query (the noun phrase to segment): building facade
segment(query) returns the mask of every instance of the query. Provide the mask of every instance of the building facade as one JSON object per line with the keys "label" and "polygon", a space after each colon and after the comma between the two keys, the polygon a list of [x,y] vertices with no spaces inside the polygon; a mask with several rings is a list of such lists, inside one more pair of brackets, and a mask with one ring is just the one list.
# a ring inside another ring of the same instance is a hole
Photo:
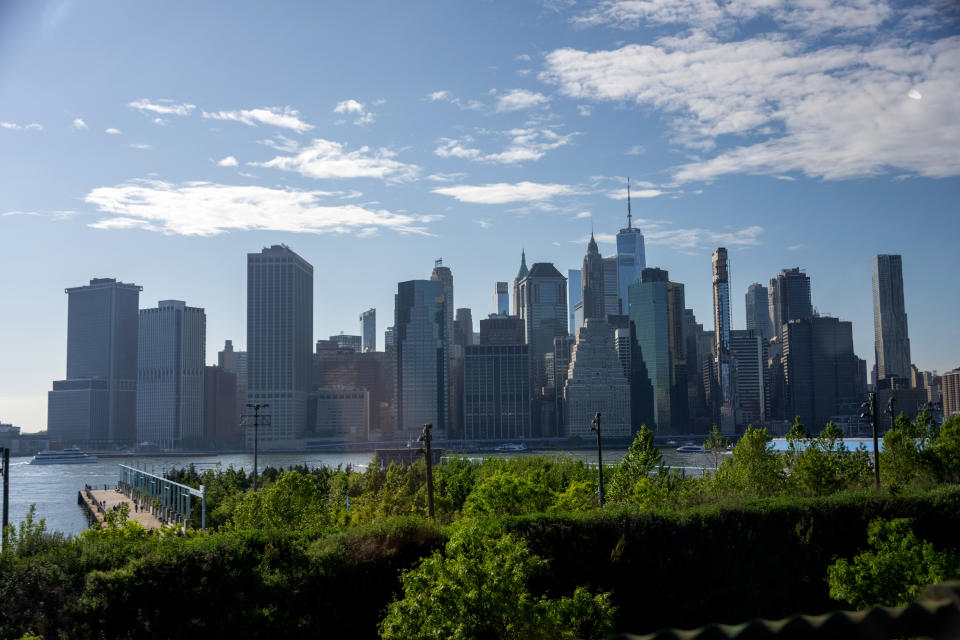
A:
{"label": "building facade", "polygon": [[362,351],[376,351],[376,308],[371,308],[361,313],[360,318],[362,341]]}
{"label": "building facade", "polygon": [[791,320],[799,320],[813,317],[813,311],[810,278],[798,267],[788,269],[783,269],[778,276],[770,280],[770,284],[768,300],[771,330],[774,335],[779,335],[781,326]]}
{"label": "building facade", "polygon": [[902,269],[902,259],[901,255],[878,254],[872,259],[872,272],[875,342],[875,360],[878,372],[878,381],[893,378],[909,378],[911,362],[910,346],[905,308]]}
{"label": "building facade", "polygon": [[465,348],[464,369],[464,409],[463,438],[467,440],[497,440],[529,438],[531,434],[529,351],[528,345],[520,343],[508,344],[482,342],[478,345],[470,345]]}
{"label": "building facade", "polygon": [[65,289],[68,296],[67,358],[66,380],[54,382],[52,391],[48,392],[48,431],[51,440],[59,446],[74,444],[93,448],[134,445],[136,437],[136,410],[137,356],[139,323],[138,310],[140,286],[119,282],[112,278],[91,279],[88,285]]}
{"label": "building facade", "polygon": [[940,379],[940,391],[942,399],[942,406],[944,419],[956,415],[960,415],[960,368],[957,368],[943,374]]}
{"label": "building facade", "polygon": [[616,438],[630,436],[632,432],[631,424],[630,387],[617,354],[613,327],[601,318],[588,318],[578,334],[576,343],[573,347],[566,384],[563,391],[565,411],[565,435],[584,438],[592,436],[593,421],[597,413],[601,413],[601,426],[603,435]]}
{"label": "building facade", "polygon": [[770,418],[770,391],[767,376],[767,342],[757,329],[731,330],[731,360],[735,368],[734,377],[738,403],[736,417],[737,429],[750,425],[757,427],[767,425]]}
{"label": "building facade", "polygon": [[748,288],[745,299],[746,323],[746,328],[754,330],[765,340],[773,338],[769,310],[769,298],[767,288],[758,283],[753,283]]}
{"label": "building facade", "polygon": [[726,248],[720,247],[712,253],[714,336],[714,375],[717,393],[711,395],[714,416],[723,430],[729,432],[734,425],[735,390],[730,361],[730,332],[732,328],[728,254]]}
{"label": "building facade", "polygon": [[629,314],[629,286],[641,280],[642,276],[642,270],[646,268],[644,236],[638,228],[632,227],[632,217],[629,182],[628,180],[628,226],[620,230],[616,237],[617,251],[618,289],[619,313],[625,315]]}
{"label": "building facade", "polygon": [[[583,298],[582,297],[583,292],[582,273],[581,269],[568,269],[568,284],[567,288],[568,294],[568,331],[571,335],[575,335],[577,331],[582,325],[583,316],[582,309]],[[579,307],[580,313],[578,318],[577,311]]]}
{"label": "building facade", "polygon": [[505,316],[510,315],[509,299],[508,282],[495,282],[495,292],[494,307],[496,315]]}
{"label": "building facade", "polygon": [[157,308],[142,309],[139,313],[138,363],[136,417],[138,444],[147,443],[162,449],[205,446],[206,442],[204,393],[205,389],[206,317],[203,308],[191,307],[178,300],[159,301]]}
{"label": "building facade", "polygon": [[237,402],[238,387],[236,373],[225,369],[221,366],[206,366],[205,371],[205,390],[204,394],[206,439],[208,444],[219,449],[235,449],[243,446],[243,433],[241,428]]}
{"label": "building facade", "polygon": [[312,432],[312,437],[338,442],[361,442],[369,440],[370,426],[370,394],[366,389],[345,387],[320,387],[311,395],[315,403],[315,423]]}
{"label": "building facade", "polygon": [[446,333],[448,326],[444,283],[438,280],[414,280],[399,283],[395,304],[394,340],[394,368],[396,419],[395,438],[416,438],[424,424],[431,423],[435,437],[446,438],[449,425],[450,375],[449,338]]}
{"label": "building facade", "polygon": [[[313,309],[313,268],[308,262],[284,245],[275,245],[247,256],[247,305],[248,379],[247,404],[270,404],[264,413],[270,416],[270,424],[259,426],[260,443],[289,441],[301,437],[307,430],[307,404],[312,385]],[[246,429],[246,446],[253,447],[254,429]]]}

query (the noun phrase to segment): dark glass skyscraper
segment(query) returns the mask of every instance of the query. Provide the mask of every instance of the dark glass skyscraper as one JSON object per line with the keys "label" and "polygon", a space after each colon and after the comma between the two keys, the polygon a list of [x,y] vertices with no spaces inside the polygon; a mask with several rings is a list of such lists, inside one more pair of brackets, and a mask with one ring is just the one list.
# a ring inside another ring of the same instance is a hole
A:
{"label": "dark glass skyscraper", "polygon": [[905,308],[902,269],[902,259],[900,255],[878,254],[872,259],[872,273],[875,340],[875,360],[877,367],[878,381],[890,378],[909,378],[911,361],[910,346]]}
{"label": "dark glass skyscraper", "polygon": [[[247,254],[247,305],[248,403],[269,404],[270,425],[259,427],[260,442],[291,440],[302,436],[307,426],[307,402],[313,379],[312,357],[313,339],[313,267],[285,245],[274,245],[257,253]],[[247,429],[246,446],[253,447],[253,429]]]}
{"label": "dark glass skyscraper", "polygon": [[604,272],[604,263],[592,232],[581,271],[582,277],[582,293],[584,320],[594,318],[603,319],[606,315],[604,291],[605,287]]}
{"label": "dark glass skyscraper", "polygon": [[395,438],[413,438],[419,435],[424,424],[432,423],[434,435],[439,438],[447,437],[449,425],[450,341],[447,334],[445,287],[440,280],[413,280],[399,283],[395,303],[394,339],[396,423]]}
{"label": "dark glass skyscraper", "polygon": [[362,349],[365,351],[376,351],[376,309],[372,308],[361,313],[360,317],[362,340]]}
{"label": "dark glass skyscraper", "polygon": [[711,396],[715,417],[720,421],[722,429],[727,430],[733,427],[735,402],[730,359],[730,344],[731,318],[729,273],[728,254],[726,248],[720,247],[712,253],[713,285],[714,336],[714,374],[717,384],[717,397]]}
{"label": "dark glass skyscraper", "polygon": [[616,237],[617,249],[617,255],[619,314],[627,315],[629,311],[628,306],[628,287],[641,279],[642,271],[646,266],[644,237],[640,229],[632,227],[632,217],[629,181],[628,178],[628,226],[620,230]]}
{"label": "dark glass skyscraper", "polygon": [[60,445],[79,444],[91,447],[134,444],[136,435],[136,386],[137,382],[138,304],[141,287],[116,281],[112,278],[91,279],[89,285],[65,289],[68,295],[67,380],[54,382],[54,388],[48,395],[48,429],[51,440]]}
{"label": "dark glass skyscraper", "polygon": [[759,283],[753,283],[748,288],[745,299],[746,319],[746,328],[755,330],[765,341],[771,339],[774,335],[771,327],[769,309],[768,289]]}
{"label": "dark glass skyscraper", "polygon": [[811,285],[809,277],[798,267],[790,269],[783,269],[777,277],[770,280],[769,299],[769,312],[771,328],[774,335],[779,335],[781,326],[789,321],[809,318],[813,317],[813,309],[811,297]]}

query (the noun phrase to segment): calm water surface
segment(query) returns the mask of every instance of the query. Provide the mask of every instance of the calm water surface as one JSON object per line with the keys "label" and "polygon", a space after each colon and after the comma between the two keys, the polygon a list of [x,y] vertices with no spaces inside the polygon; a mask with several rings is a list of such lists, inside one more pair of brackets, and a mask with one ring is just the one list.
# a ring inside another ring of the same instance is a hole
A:
{"label": "calm water surface", "polygon": [[[119,478],[119,464],[140,468],[158,475],[171,468],[180,468],[193,464],[200,471],[215,467],[218,462],[225,468],[231,464],[236,468],[253,469],[253,454],[213,454],[208,456],[101,458],[96,464],[30,465],[28,457],[11,458],[9,518],[13,525],[23,520],[31,504],[36,504],[37,517],[46,519],[47,529],[73,535],[87,528],[87,521],[77,501],[77,494],[86,484],[114,486]],[[372,456],[372,452],[259,454],[259,464],[261,469],[267,466],[284,467],[300,464],[316,467],[320,465],[366,467]],[[700,467],[713,465],[705,454],[678,453],[671,448],[664,448],[664,463],[670,466],[684,467],[687,474],[700,475]],[[469,455],[478,457],[531,455],[568,456],[596,464],[596,450],[577,450],[573,451],[533,451],[505,454],[487,453]],[[626,449],[604,449],[604,464],[620,461]]]}

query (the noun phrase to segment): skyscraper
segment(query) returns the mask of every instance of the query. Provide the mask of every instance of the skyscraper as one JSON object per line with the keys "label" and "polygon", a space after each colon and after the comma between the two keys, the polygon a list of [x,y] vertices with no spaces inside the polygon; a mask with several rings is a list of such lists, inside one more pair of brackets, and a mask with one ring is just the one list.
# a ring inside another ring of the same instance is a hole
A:
{"label": "skyscraper", "polygon": [[235,394],[237,406],[235,411],[238,421],[244,414],[247,397],[248,375],[248,367],[247,352],[234,350],[232,340],[226,340],[223,351],[218,352],[218,366],[222,368],[227,372],[235,374],[236,378],[235,384],[236,388]]}
{"label": "skyscraper", "polygon": [[891,378],[909,378],[911,361],[907,316],[905,312],[904,291],[902,272],[902,259],[900,255],[881,254],[874,256],[872,262],[872,273],[875,339],[875,361],[877,365],[878,383],[882,386],[882,381]]}
{"label": "skyscraper", "polygon": [[744,330],[732,330],[730,352],[735,371],[733,377],[736,387],[736,396],[738,401],[736,422],[738,427],[766,425],[770,417],[770,392],[767,376],[767,342],[755,328]]}
{"label": "skyscraper", "polygon": [[783,269],[777,277],[770,280],[770,285],[768,301],[772,335],[780,335],[780,326],[791,320],[805,319],[813,316],[813,308],[811,298],[811,286],[809,277],[798,267],[790,269]]}
{"label": "skyscraper", "polygon": [[339,349],[350,349],[358,353],[362,351],[362,336],[345,334],[341,332],[340,334],[330,336],[328,341],[336,344]]}
{"label": "skyscraper", "polygon": [[363,351],[376,351],[376,309],[372,308],[361,313],[360,317],[362,340],[362,347]]}
{"label": "skyscraper", "polygon": [[454,325],[454,343],[463,347],[470,345],[474,343],[474,337],[472,315],[471,309],[467,308],[460,308],[456,310]]}
{"label": "skyscraper", "polygon": [[648,267],[642,271],[642,281],[633,283],[629,288],[630,320],[635,329],[635,335],[653,391],[653,414],[655,425],[647,425],[659,434],[688,433],[688,401],[684,301],[684,289],[682,284],[670,282],[667,271]]}
{"label": "skyscraper", "polygon": [[753,283],[748,288],[745,299],[746,305],[746,325],[747,329],[755,329],[762,339],[767,340],[771,339],[773,336],[770,319],[768,291],[766,287],[758,283]]}
{"label": "skyscraper", "polygon": [[492,326],[487,319],[481,322],[481,344],[465,347],[464,372],[464,438],[469,440],[480,439],[506,439],[527,438],[531,435],[529,355],[529,346],[521,343],[506,344],[498,341],[502,334],[491,341],[491,336],[484,336],[484,329]]}
{"label": "skyscraper", "polygon": [[520,315],[524,322],[525,339],[530,348],[531,368],[531,384],[534,401],[532,422],[535,436],[545,436],[558,435],[555,409],[556,389],[547,386],[547,368],[546,355],[553,355],[554,337],[567,336],[567,299],[566,278],[550,263],[535,263],[523,279],[518,282],[518,297],[520,304]]}
{"label": "skyscraper", "polygon": [[433,424],[433,434],[439,438],[447,438],[450,406],[450,366],[449,349],[451,341],[447,335],[445,286],[440,280],[414,280],[398,283],[395,307],[394,340],[395,368],[394,366],[396,419],[395,438],[416,438],[425,423]]}
{"label": "skyscraper", "polygon": [[619,292],[618,285],[618,263],[616,255],[602,259],[603,273],[603,295],[604,317],[620,314]]}
{"label": "skyscraper", "polygon": [[597,412],[601,413],[603,434],[612,437],[628,437],[631,433],[630,387],[618,357],[613,327],[602,318],[588,318],[579,332],[571,357],[568,377],[563,391],[565,410],[565,434],[571,436],[590,437],[592,423]]}
{"label": "skyscraper", "polygon": [[[568,269],[568,330],[571,335],[575,335],[577,331],[582,325],[582,271],[579,269]],[[579,305],[580,315],[578,321],[577,311]]]}
{"label": "skyscraper", "polygon": [[734,391],[730,366],[730,340],[731,320],[729,270],[727,250],[721,246],[712,253],[713,285],[714,337],[714,376],[717,382],[718,398],[711,398],[714,402],[714,413],[725,430],[732,429],[734,421]]}
{"label": "skyscraper", "polygon": [[177,300],[159,301],[157,308],[139,310],[139,334],[136,415],[137,443],[149,442],[164,449],[201,446],[206,439],[205,426],[204,393],[206,318],[203,308],[190,307]]}
{"label": "skyscraper", "polygon": [[791,321],[781,326],[782,358],[785,386],[787,417],[799,415],[809,432],[818,433],[832,416],[847,412],[857,412],[863,398],[858,396],[860,386],[857,382],[859,363],[853,351],[852,324],[832,317],[821,316]]}
{"label": "skyscraper", "polygon": [[507,282],[495,282],[495,312],[497,315],[506,316],[510,315],[508,284]]}
{"label": "skyscraper", "polygon": [[[271,424],[259,428],[260,442],[285,441],[300,437],[307,427],[307,401],[312,384],[313,267],[285,245],[275,245],[247,255],[247,280],[248,404],[270,404],[265,413],[271,415]],[[253,446],[253,429],[246,429],[246,445]]]}
{"label": "skyscraper", "polygon": [[618,295],[620,308],[618,313],[625,315],[629,314],[628,303],[628,287],[641,279],[642,271],[646,266],[644,237],[640,230],[632,227],[632,218],[629,177],[628,179],[627,192],[628,214],[627,218],[628,224],[626,228],[621,229],[617,235]]}
{"label": "skyscraper", "polygon": [[62,446],[73,444],[95,447],[134,444],[136,435],[136,405],[138,320],[138,306],[140,286],[119,282],[112,278],[91,279],[89,285],[65,289],[68,296],[67,359],[66,380],[56,381],[48,395],[48,429],[51,440]]}
{"label": "skyscraper", "polygon": [[586,254],[583,261],[582,274],[582,295],[585,320],[593,318],[604,319],[606,315],[604,292],[605,285],[604,272],[604,263],[593,234],[591,233]]}
{"label": "skyscraper", "polygon": [[514,281],[513,304],[513,314],[517,316],[521,316],[521,302],[519,288],[520,283],[528,274],[528,268],[525,259],[525,251],[522,250],[521,263],[518,273]]}

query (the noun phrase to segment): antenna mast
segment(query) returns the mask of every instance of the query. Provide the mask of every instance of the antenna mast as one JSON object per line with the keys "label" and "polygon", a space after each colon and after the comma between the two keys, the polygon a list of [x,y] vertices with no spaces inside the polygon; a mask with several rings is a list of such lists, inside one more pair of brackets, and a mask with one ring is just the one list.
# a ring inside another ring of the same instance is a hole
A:
{"label": "antenna mast", "polygon": [[630,185],[630,179],[628,175],[628,229],[632,228],[632,217],[631,206]]}

